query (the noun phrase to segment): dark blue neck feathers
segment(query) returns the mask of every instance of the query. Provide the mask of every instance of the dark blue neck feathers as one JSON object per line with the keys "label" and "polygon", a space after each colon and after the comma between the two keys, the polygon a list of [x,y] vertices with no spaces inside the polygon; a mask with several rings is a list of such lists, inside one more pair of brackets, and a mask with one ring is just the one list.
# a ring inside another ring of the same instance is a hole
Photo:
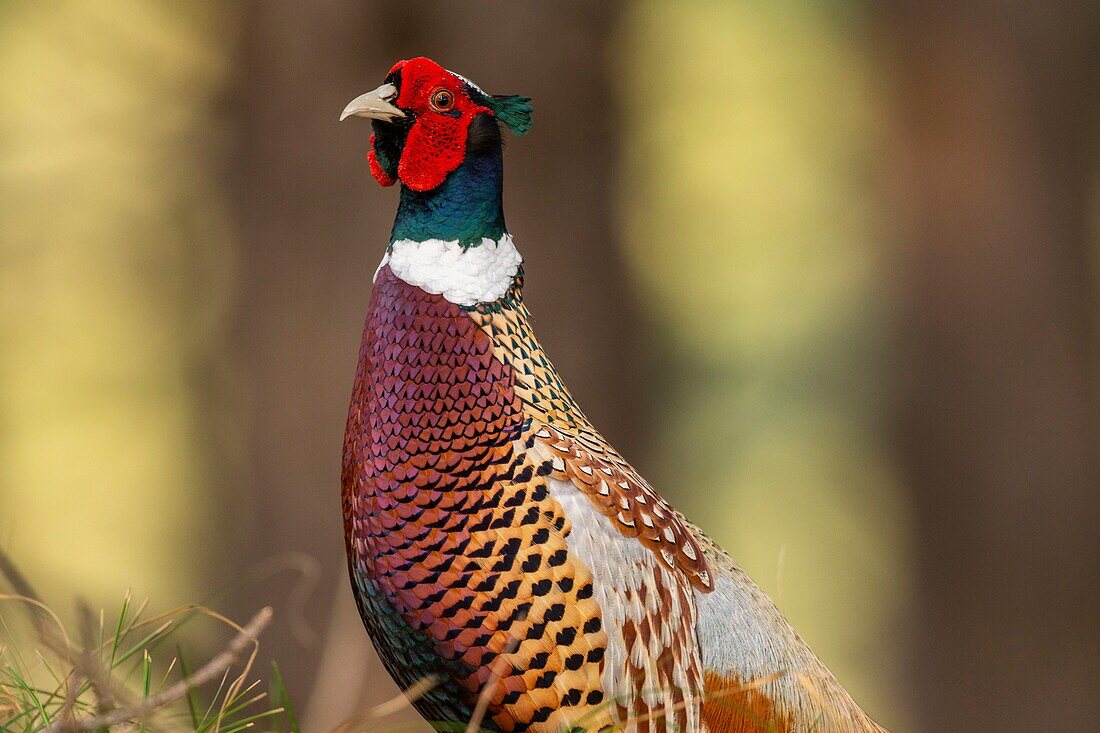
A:
{"label": "dark blue neck feathers", "polygon": [[471,125],[465,159],[436,189],[419,192],[402,185],[400,201],[391,236],[391,243],[400,240],[423,241],[434,239],[459,242],[464,246],[479,245],[484,237],[498,241],[506,230],[502,205],[503,164],[499,133],[495,120],[488,118],[496,139],[484,140],[474,135],[485,135]]}

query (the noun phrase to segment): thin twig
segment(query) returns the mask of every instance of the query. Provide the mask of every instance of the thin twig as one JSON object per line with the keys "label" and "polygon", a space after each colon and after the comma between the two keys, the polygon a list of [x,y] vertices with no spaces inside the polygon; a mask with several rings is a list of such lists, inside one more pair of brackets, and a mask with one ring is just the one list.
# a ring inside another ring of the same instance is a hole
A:
{"label": "thin twig", "polygon": [[[490,675],[477,700],[474,710],[465,730],[465,733],[477,733],[492,701],[500,681],[509,666],[507,658],[519,648],[520,639],[512,637],[507,642],[499,655],[493,659],[490,665]],[[519,611],[516,617],[522,620],[526,620],[529,609]]]}
{"label": "thin twig", "polygon": [[59,718],[67,726],[74,725],[76,720],[75,711],[75,707],[79,692],[79,677],[73,673],[69,678],[66,687],[66,696],[60,713]]}
{"label": "thin twig", "polygon": [[695,704],[695,697],[701,701],[718,699],[751,691],[767,685],[788,674],[784,669],[768,676],[757,678],[748,682],[700,694],[692,693],[680,702],[667,707],[660,711],[645,714],[629,719],[633,723],[639,723],[661,718],[671,712],[675,712]]}
{"label": "thin twig", "polygon": [[[47,623],[34,611],[28,611],[30,620],[41,642],[48,648],[73,667],[67,686],[66,698],[59,718],[67,723],[73,721],[80,675],[87,680],[97,698],[97,712],[103,714],[117,706],[120,699],[125,702],[125,692],[112,681],[110,673],[92,656],[91,612],[84,603],[77,604],[82,616],[83,649],[76,647],[69,638],[60,619],[41,599],[31,584],[6,554],[0,549],[0,574],[4,575],[21,600],[49,615],[55,623],[56,628]],[[14,598],[7,595],[0,595],[0,599]]]}
{"label": "thin twig", "polygon": [[350,733],[361,723],[374,719],[385,717],[392,715],[404,709],[434,688],[441,682],[440,678],[434,674],[422,678],[395,697],[349,717],[331,729],[329,733]]}
{"label": "thin twig", "polygon": [[94,613],[85,601],[79,599],[77,606],[80,623],[81,642],[82,648],[77,656],[76,671],[86,679],[96,700],[96,714],[104,714],[130,701],[125,700],[125,691],[117,685],[113,685],[110,673],[95,658],[91,650],[97,646],[94,636]]}
{"label": "thin twig", "polygon": [[0,574],[6,576],[16,593],[35,600],[41,602],[41,599],[29,582],[22,574],[3,550],[0,548]]}
{"label": "thin twig", "polygon": [[159,708],[184,697],[190,689],[202,686],[225,672],[240,659],[249,645],[255,645],[258,636],[270,622],[273,616],[272,608],[268,607],[258,612],[224,650],[191,675],[158,694],[133,705],[117,709],[107,714],[79,720],[73,725],[66,725],[64,721],[57,721],[39,733],[73,733],[83,731],[92,731],[144,718]]}
{"label": "thin twig", "polygon": [[318,641],[318,634],[310,625],[305,616],[305,608],[317,587],[322,576],[321,563],[316,557],[305,552],[287,551],[269,557],[252,566],[247,573],[247,582],[257,584],[284,570],[295,570],[300,574],[286,598],[287,607],[289,627],[298,642],[308,649]]}
{"label": "thin twig", "polygon": [[506,661],[498,656],[490,666],[490,675],[477,700],[475,708],[464,733],[477,733],[486,714],[500,680],[508,665]]}
{"label": "thin twig", "polygon": [[46,605],[30,583],[2,549],[0,551],[0,575],[5,576],[15,592],[14,596],[5,595],[4,598],[25,601],[30,605],[41,609],[53,619],[62,637],[62,641],[58,640],[53,629],[36,613],[30,612],[29,617],[31,622],[43,643],[59,656],[67,660],[72,656],[72,645],[58,616]]}

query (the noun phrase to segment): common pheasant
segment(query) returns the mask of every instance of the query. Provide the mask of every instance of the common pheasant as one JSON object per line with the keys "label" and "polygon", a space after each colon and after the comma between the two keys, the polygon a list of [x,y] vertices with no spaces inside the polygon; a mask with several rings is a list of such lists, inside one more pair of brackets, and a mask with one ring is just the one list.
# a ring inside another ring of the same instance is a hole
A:
{"label": "common pheasant", "polygon": [[395,64],[380,87],[353,100],[342,113],[371,119],[369,162],[372,175],[383,187],[400,183],[400,201],[389,244],[374,278],[347,423],[342,470],[343,513],[349,569],[360,614],[385,667],[403,689],[429,677],[435,684],[412,703],[428,721],[458,723],[479,719],[482,728],[504,731],[880,731],[805,644],[760,589],[725,552],[659,495],[600,434],[583,414],[540,346],[522,298],[523,262],[506,227],[502,206],[502,127],[522,136],[532,124],[529,98],[489,95],[469,80],[421,56]]}

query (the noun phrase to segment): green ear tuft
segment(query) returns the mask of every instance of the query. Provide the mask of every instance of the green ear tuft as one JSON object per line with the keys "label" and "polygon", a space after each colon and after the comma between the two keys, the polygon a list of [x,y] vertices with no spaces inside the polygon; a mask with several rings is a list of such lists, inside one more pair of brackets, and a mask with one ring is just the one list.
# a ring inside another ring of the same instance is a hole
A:
{"label": "green ear tuft", "polygon": [[497,119],[508,127],[511,132],[519,136],[524,135],[530,128],[532,124],[531,117],[533,110],[530,97],[507,95],[494,95],[489,98],[488,105]]}

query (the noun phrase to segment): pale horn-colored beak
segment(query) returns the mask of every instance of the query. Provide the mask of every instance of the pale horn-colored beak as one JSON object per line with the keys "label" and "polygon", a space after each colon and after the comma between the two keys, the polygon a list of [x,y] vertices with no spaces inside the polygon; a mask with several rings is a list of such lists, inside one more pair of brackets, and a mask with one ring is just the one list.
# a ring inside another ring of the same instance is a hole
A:
{"label": "pale horn-colored beak", "polygon": [[352,115],[389,122],[396,118],[402,118],[406,116],[404,112],[389,102],[397,97],[397,88],[392,84],[384,84],[376,89],[360,96],[351,101],[345,108],[340,117],[340,122]]}

